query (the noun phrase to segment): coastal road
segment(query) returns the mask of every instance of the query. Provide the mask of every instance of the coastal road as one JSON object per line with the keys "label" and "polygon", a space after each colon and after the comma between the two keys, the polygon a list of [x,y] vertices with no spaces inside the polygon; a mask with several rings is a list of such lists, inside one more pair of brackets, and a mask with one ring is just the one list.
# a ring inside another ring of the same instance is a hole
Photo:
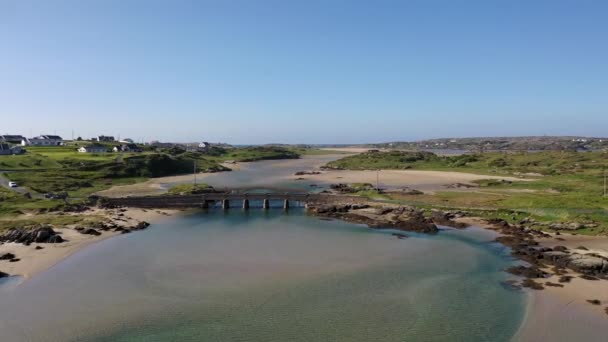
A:
{"label": "coastal road", "polygon": [[8,184],[10,180],[5,177],[3,173],[9,173],[10,175],[10,171],[0,171],[0,186],[4,187],[9,190],[20,194],[24,194],[29,192],[27,189],[20,186],[16,188],[10,188]]}

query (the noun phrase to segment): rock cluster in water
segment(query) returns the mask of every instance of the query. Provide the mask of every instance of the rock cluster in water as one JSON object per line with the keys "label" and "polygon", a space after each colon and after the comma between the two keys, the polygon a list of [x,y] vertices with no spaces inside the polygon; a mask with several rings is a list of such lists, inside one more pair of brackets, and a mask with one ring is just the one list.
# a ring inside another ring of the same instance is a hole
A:
{"label": "rock cluster in water", "polygon": [[313,204],[308,207],[309,213],[317,216],[338,218],[347,221],[355,223],[365,224],[372,228],[379,229],[385,229],[389,228],[417,232],[433,234],[439,231],[437,224],[461,228],[465,227],[468,225],[454,221],[455,218],[460,217],[465,214],[437,211],[433,211],[430,217],[426,216],[422,210],[409,206],[388,206],[372,207],[367,204],[346,203],[344,204]]}

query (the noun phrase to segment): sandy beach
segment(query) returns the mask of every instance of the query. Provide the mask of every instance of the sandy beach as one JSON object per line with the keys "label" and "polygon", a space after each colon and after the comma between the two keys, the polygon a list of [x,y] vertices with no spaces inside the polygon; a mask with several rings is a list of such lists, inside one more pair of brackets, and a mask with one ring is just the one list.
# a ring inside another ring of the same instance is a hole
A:
{"label": "sandy beach", "polygon": [[[6,243],[0,244],[0,255],[7,253],[12,253],[20,260],[16,262],[0,261],[0,271],[7,273],[13,276],[22,276],[24,280],[30,278],[43,271],[47,270],[62,260],[92,244],[121,234],[119,232],[109,231],[105,231],[99,236],[81,234],[71,226],[62,228],[54,228],[55,232],[61,235],[65,242],[56,244],[44,243],[33,243],[28,246],[17,243]],[[176,214],[178,210],[154,210],[128,209],[124,214],[125,221],[120,224],[129,225],[134,225],[142,221],[150,222],[152,223],[168,216]],[[92,209],[84,215],[103,215],[108,217],[108,222],[112,221],[111,215],[115,212],[97,209]],[[35,249],[40,246],[43,249]]]}
{"label": "sandy beach", "polygon": [[[598,336],[608,336],[608,280],[588,280],[580,278],[578,274],[571,272],[567,274],[574,277],[569,283],[563,283],[564,287],[556,287],[546,286],[542,291],[529,290],[530,298],[528,305],[526,318],[514,340],[519,341],[571,341],[575,340],[594,341],[606,341]],[[556,236],[538,239],[539,245],[548,247],[563,246],[580,254],[586,254],[593,253],[604,256],[608,256],[608,237],[602,236],[591,236],[564,234]],[[558,276],[554,275],[539,282],[543,283],[559,283]],[[594,305],[588,302],[590,300],[600,300],[600,305]],[[577,249],[581,246],[588,249]]]}
{"label": "sandy beach", "polygon": [[[243,183],[235,183],[228,179],[240,172],[251,174],[251,180],[265,185],[278,183],[307,181],[306,182],[328,185],[336,183],[368,183],[375,184],[378,176],[380,186],[388,190],[401,189],[407,187],[429,193],[437,191],[463,191],[459,189],[448,189],[446,186],[459,183],[473,185],[473,181],[485,179],[491,179],[511,181],[528,181],[530,178],[525,178],[485,175],[458,172],[442,171],[402,170],[381,170],[377,172],[372,170],[355,171],[349,170],[322,170],[320,174],[297,176],[291,171],[317,171],[328,161],[327,157],[340,158],[344,155],[329,155],[322,158],[315,156],[305,156],[300,159],[226,164],[234,171],[218,173],[197,173],[197,181],[205,182],[213,178],[216,183],[218,177],[226,178],[226,183],[211,185],[222,187],[241,187],[247,185]],[[189,175],[153,178],[145,182],[129,185],[114,186],[109,189],[97,192],[96,195],[110,197],[145,196],[159,195],[166,193],[171,184],[193,182],[194,176]],[[261,167],[271,169],[273,173],[261,171],[256,173],[255,168]]]}
{"label": "sandy beach", "polygon": [[[401,170],[382,170],[378,171],[372,170],[329,170],[315,175],[306,175],[301,177],[308,180],[321,183],[368,183],[375,184],[378,179],[380,187],[390,190],[407,187],[429,193],[442,190],[447,191],[446,186],[457,183],[472,184],[473,181],[485,179],[490,179],[512,181],[526,181],[527,179],[512,177],[508,177],[485,175],[480,175],[468,173],[444,171]],[[289,176],[294,180],[301,176]]]}

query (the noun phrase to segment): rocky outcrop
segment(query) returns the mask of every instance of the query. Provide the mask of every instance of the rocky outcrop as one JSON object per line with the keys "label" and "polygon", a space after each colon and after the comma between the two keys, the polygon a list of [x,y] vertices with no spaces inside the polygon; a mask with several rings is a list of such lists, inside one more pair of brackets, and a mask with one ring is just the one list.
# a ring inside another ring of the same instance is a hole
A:
{"label": "rocky outcrop", "polygon": [[455,221],[455,219],[460,218],[465,216],[465,214],[461,212],[446,212],[434,209],[431,212],[431,218],[435,224],[445,226],[462,229],[463,228],[467,228],[469,225],[465,223]]}
{"label": "rocky outcrop", "polygon": [[59,243],[65,241],[50,227],[46,226],[42,226],[42,227],[30,229],[20,228],[16,228],[10,229],[4,234],[0,236],[0,242],[9,242],[22,243],[28,245],[32,243]]}
{"label": "rocky outcrop", "polygon": [[565,269],[569,269],[580,273],[584,276],[591,278],[601,278],[608,279],[608,259],[598,255],[590,254],[582,254],[574,253],[564,246],[556,246],[552,248],[538,246],[535,237],[548,237],[549,235],[541,231],[527,228],[522,225],[513,225],[501,219],[488,220],[502,235],[495,240],[510,247],[512,255],[531,264],[530,270],[525,270],[521,268],[509,268],[509,272],[530,278],[536,278],[541,274],[536,272],[537,268],[544,267],[553,266],[554,274],[562,276],[559,281],[562,282],[568,282],[571,278],[563,275]]}
{"label": "rocky outcrop", "polygon": [[10,275],[1,271],[0,272],[0,278],[4,278],[9,276]]}
{"label": "rocky outcrop", "polygon": [[320,216],[339,218],[354,223],[367,224],[370,228],[381,229],[388,229],[388,228],[426,233],[434,233],[438,232],[438,228],[430,218],[425,217],[424,212],[418,209],[409,206],[391,207],[383,207],[371,208],[365,204],[326,204],[317,206],[312,205],[308,208],[310,213]]}
{"label": "rocky outcrop", "polygon": [[140,221],[142,222],[139,222],[134,226],[130,229],[133,230],[141,230],[145,229],[151,225],[149,223],[145,221]]}

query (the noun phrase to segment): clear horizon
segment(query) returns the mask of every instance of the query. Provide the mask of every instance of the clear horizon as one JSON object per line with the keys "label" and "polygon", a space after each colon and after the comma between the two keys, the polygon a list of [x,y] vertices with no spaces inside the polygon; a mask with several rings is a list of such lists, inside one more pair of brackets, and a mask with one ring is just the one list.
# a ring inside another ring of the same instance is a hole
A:
{"label": "clear horizon", "polygon": [[0,2],[0,40],[2,47],[0,94],[1,134],[55,134],[87,138],[102,134],[142,140],[227,142],[233,144],[295,143],[310,144],[348,144],[482,136],[605,136],[608,125],[608,47],[603,42],[608,33],[608,3],[596,1],[408,1],[317,1],[295,2],[273,1],[6,1]]}

